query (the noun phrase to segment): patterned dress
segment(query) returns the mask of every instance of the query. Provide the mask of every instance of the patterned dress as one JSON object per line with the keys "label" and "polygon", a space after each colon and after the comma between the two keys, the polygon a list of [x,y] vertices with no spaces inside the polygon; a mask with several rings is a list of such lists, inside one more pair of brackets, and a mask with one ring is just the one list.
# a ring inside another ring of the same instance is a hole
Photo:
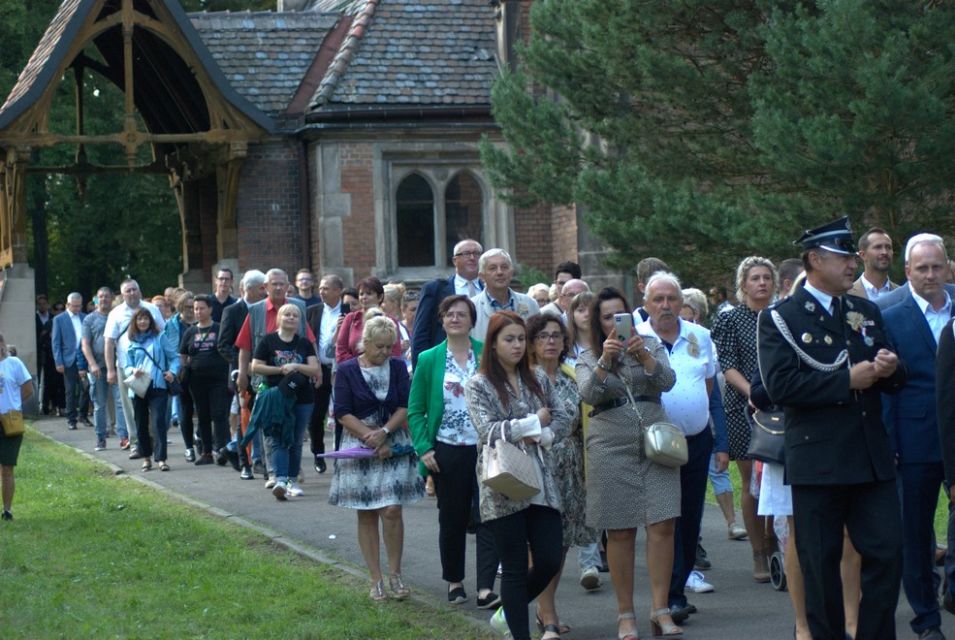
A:
{"label": "patterned dress", "polygon": [[[632,529],[679,517],[681,508],[680,469],[667,467],[654,463],[645,456],[643,429],[654,422],[667,420],[660,402],[638,401],[640,420],[630,403],[603,411],[591,418],[585,444],[589,463],[586,478],[586,524],[596,529]],[[635,396],[649,396],[658,398],[673,387],[676,376],[670,367],[665,347],[657,339],[646,337],[644,342],[657,362],[654,372],[648,375],[639,361],[628,355],[624,355],[618,369],[601,382],[595,374],[597,357],[591,350],[581,353],[576,366],[577,382],[581,397],[585,402],[595,405],[626,397],[626,387]]]}
{"label": "patterned dress", "polygon": [[557,373],[554,389],[564,409],[571,418],[570,435],[555,443],[551,450],[551,456],[556,465],[557,482],[562,504],[563,546],[568,547],[593,543],[597,540],[598,534],[594,529],[587,527],[585,518],[586,492],[584,480],[584,464],[583,441],[580,408],[580,397],[575,380],[562,366]]}
{"label": "patterned dress", "polygon": [[[393,505],[406,505],[419,501],[424,495],[423,483],[417,472],[417,456],[413,454],[390,457],[383,460],[377,458],[345,459],[336,459],[330,491],[329,504],[363,510],[371,510]],[[375,367],[361,367],[362,380],[378,400],[383,402],[388,395],[390,384],[390,363],[386,361],[383,365]],[[397,429],[386,438],[390,446],[413,446],[408,429]],[[379,412],[375,412],[362,420],[363,424],[374,429],[380,428],[388,420]],[[342,433],[341,449],[363,446],[362,441],[346,429]]]}
{"label": "patterned dress", "polygon": [[[721,369],[724,373],[731,368],[739,371],[748,382],[758,371],[756,343],[758,312],[751,309],[743,303],[726,312],[718,314],[712,328],[711,335],[716,346]],[[724,407],[727,420],[729,443],[729,456],[731,460],[749,460],[747,454],[750,443],[750,427],[745,414],[748,404],[748,398],[727,382],[724,397]]]}

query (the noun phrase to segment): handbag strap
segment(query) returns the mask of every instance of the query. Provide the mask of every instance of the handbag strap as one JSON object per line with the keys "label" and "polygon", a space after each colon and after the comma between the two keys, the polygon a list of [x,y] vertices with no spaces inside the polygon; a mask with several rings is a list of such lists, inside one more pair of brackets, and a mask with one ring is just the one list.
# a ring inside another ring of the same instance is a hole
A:
{"label": "handbag strap", "polygon": [[[149,358],[158,369],[162,372],[164,371],[164,367],[162,367],[152,355],[149,350],[144,347],[135,347],[138,349],[142,350],[144,354]],[[156,344],[155,339],[152,344],[154,345]]]}

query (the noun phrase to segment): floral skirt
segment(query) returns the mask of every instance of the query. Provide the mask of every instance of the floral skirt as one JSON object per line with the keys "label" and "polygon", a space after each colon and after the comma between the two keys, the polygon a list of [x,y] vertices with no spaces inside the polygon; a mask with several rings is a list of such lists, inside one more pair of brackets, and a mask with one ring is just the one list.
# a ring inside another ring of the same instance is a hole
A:
{"label": "floral skirt", "polygon": [[[424,497],[424,484],[418,473],[418,457],[413,453],[409,455],[394,456],[384,460],[376,458],[348,459],[336,459],[330,490],[329,503],[333,505],[362,510],[372,510],[394,505],[409,505]],[[412,444],[408,429],[401,429],[387,436],[391,446]],[[362,441],[346,430],[342,435],[340,449],[362,446]]]}

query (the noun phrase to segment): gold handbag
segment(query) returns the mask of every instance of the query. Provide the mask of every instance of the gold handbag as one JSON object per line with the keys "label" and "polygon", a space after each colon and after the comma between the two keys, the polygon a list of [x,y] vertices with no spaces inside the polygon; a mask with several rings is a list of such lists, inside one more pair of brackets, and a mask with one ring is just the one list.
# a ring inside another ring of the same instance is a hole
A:
{"label": "gold handbag", "polygon": [[491,445],[491,437],[493,430],[489,430],[487,441],[483,448],[484,469],[482,476],[482,484],[512,500],[525,500],[541,492],[533,458],[524,449],[506,441],[504,437],[504,426],[502,421],[501,426],[501,438]]}
{"label": "gold handbag", "polygon": [[4,414],[0,414],[0,424],[6,437],[13,437],[25,434],[25,424],[22,411],[12,410]]}
{"label": "gold handbag", "polygon": [[[681,429],[670,422],[659,421],[651,424],[644,429],[644,452],[647,458],[655,463],[666,467],[677,468],[687,463],[688,459],[688,447],[686,438]],[[627,394],[631,405],[638,418],[638,424],[642,422],[642,418],[630,389],[626,387]]]}

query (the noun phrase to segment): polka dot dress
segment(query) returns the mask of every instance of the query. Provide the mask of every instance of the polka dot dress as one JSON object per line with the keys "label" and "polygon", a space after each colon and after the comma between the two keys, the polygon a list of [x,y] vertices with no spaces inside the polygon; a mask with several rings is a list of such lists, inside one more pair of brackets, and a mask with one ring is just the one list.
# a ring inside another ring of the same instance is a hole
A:
{"label": "polka dot dress", "polygon": [[[740,304],[729,311],[718,314],[712,328],[711,334],[717,350],[720,367],[724,373],[730,369],[736,369],[749,381],[758,370],[756,343],[758,312],[753,311],[744,304]],[[745,415],[749,399],[727,383],[726,393],[723,397],[726,416],[729,444],[729,456],[731,460],[748,460],[747,452],[750,444],[750,428]]]}

